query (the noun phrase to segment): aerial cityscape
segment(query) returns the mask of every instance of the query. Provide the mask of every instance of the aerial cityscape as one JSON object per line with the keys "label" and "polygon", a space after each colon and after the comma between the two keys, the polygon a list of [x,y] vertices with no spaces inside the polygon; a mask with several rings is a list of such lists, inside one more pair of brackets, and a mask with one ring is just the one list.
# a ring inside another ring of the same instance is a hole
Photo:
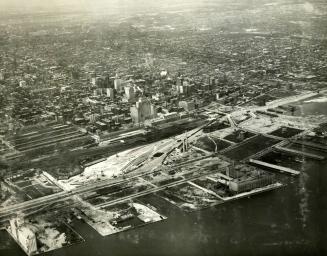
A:
{"label": "aerial cityscape", "polygon": [[0,0],[0,255],[8,256],[25,255],[152,255],[327,255],[327,159],[327,2],[323,0],[123,0],[43,0]]}

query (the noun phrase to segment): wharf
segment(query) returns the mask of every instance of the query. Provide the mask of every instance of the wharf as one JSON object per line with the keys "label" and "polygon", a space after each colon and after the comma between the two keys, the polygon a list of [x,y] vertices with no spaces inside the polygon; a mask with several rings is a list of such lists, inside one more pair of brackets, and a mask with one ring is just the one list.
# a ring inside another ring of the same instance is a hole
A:
{"label": "wharf", "polygon": [[265,192],[280,188],[284,186],[282,183],[277,182],[272,184],[271,184],[264,187],[259,188],[251,190],[251,191],[241,193],[234,196],[229,197],[225,197],[224,200],[226,202],[239,199],[246,197],[254,196],[254,195]]}
{"label": "wharf", "polygon": [[249,162],[254,164],[270,168],[271,169],[275,170],[281,173],[286,173],[292,175],[299,175],[300,173],[300,172],[289,168],[272,164],[268,163],[258,160],[253,159],[249,159]]}
{"label": "wharf", "polygon": [[277,146],[275,146],[275,150],[276,149],[283,152],[299,155],[303,156],[317,160],[323,160],[326,158],[323,156],[314,154],[301,151],[300,151],[293,149]]}
{"label": "wharf", "polygon": [[327,144],[326,146],[317,144],[315,143],[310,142],[306,141],[293,141],[292,139],[292,142],[296,144],[305,146],[311,148],[323,151],[327,151]]}

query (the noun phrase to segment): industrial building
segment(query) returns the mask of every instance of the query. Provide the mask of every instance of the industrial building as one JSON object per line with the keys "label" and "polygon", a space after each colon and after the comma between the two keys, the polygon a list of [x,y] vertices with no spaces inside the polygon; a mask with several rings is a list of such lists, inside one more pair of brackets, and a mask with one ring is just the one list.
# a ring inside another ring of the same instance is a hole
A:
{"label": "industrial building", "polygon": [[16,218],[10,220],[10,232],[13,237],[22,248],[27,254],[28,255],[32,255],[36,253],[37,251],[37,243],[35,233],[29,228],[24,224],[23,220]]}
{"label": "industrial building", "polygon": [[241,178],[237,178],[230,181],[229,182],[229,190],[234,193],[240,193],[258,188],[264,187],[274,183],[275,181],[275,177],[273,174],[265,173],[260,175],[242,176]]}

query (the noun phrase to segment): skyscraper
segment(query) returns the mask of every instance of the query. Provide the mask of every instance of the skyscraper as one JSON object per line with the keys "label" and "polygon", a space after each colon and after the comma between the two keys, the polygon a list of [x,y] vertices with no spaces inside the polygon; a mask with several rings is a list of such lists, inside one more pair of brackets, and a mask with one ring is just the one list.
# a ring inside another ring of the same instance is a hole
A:
{"label": "skyscraper", "polygon": [[134,123],[141,123],[145,121],[147,119],[151,119],[156,117],[157,115],[155,107],[149,100],[140,98],[138,102],[137,101],[134,107],[133,105],[130,109],[132,119]]}

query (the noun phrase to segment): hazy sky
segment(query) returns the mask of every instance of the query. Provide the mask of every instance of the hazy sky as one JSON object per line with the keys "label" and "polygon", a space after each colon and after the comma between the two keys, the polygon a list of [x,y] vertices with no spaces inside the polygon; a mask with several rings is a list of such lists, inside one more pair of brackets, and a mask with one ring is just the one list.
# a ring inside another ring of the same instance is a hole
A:
{"label": "hazy sky", "polygon": [[109,1],[101,0],[92,0],[94,1],[88,0],[0,0],[0,7],[3,11],[8,10],[13,10],[21,12],[40,11],[63,11],[73,9],[86,9],[92,7],[98,7],[106,5],[108,7],[109,3],[113,5],[119,1],[113,0],[107,0]]}
{"label": "hazy sky", "polygon": [[61,11],[82,11],[80,10],[92,11],[97,10],[102,11],[105,9],[126,9],[133,10],[134,8],[139,9],[150,7],[163,6],[169,6],[177,2],[180,4],[182,2],[191,2],[198,3],[205,0],[0,0],[0,9],[3,13],[15,11],[22,13],[36,12],[45,12],[52,11],[50,12]]}
{"label": "hazy sky", "polygon": [[145,11],[158,12],[165,9],[175,10],[176,9],[181,9],[185,6],[190,7],[197,7],[207,5],[211,2],[212,3],[224,5],[232,5],[235,3],[249,4],[253,6],[260,5],[267,3],[271,4],[276,3],[304,3],[309,9],[313,6],[310,2],[320,1],[324,0],[0,0],[0,16],[7,13],[17,12],[20,13],[49,12],[75,12],[86,11],[94,14],[101,13],[133,13]]}

